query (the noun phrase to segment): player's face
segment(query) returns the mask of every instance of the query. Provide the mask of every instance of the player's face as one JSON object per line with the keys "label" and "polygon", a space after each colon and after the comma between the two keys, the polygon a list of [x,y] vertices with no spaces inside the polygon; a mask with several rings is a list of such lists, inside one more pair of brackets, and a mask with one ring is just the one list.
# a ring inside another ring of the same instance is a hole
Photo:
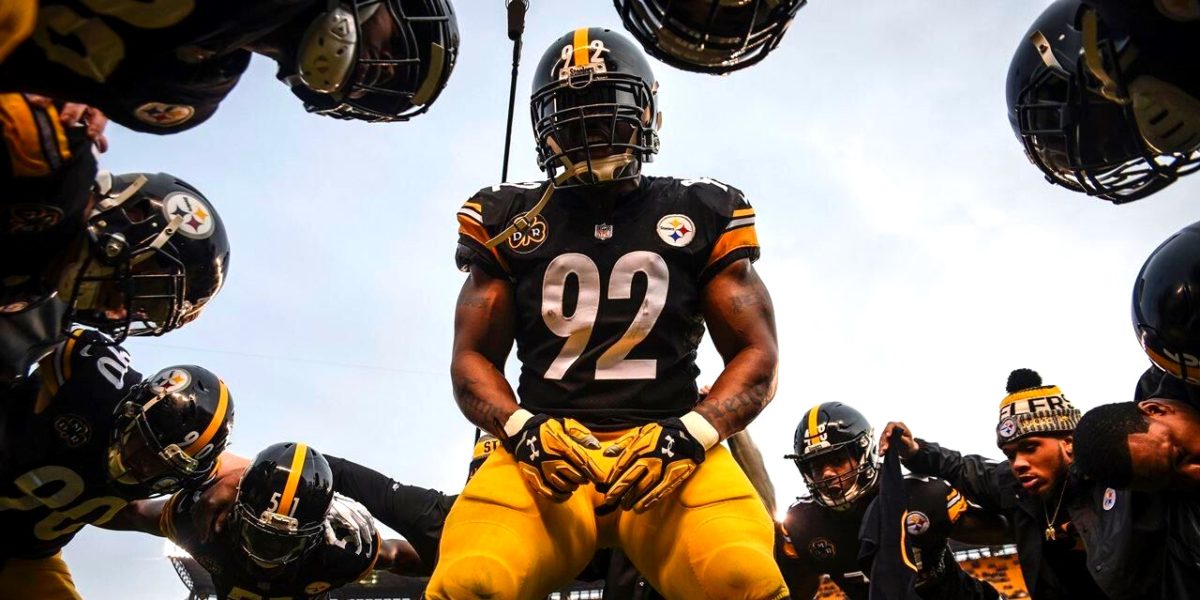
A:
{"label": "player's face", "polygon": [[1052,494],[1066,473],[1070,463],[1071,439],[1046,436],[1029,436],[1000,447],[1011,463],[1012,472],[1025,492],[1040,497]]}
{"label": "player's face", "polygon": [[1149,416],[1150,425],[1147,432],[1130,435],[1128,441],[1134,477],[1130,487],[1138,490],[1155,491],[1167,490],[1178,491],[1200,491],[1200,415],[1195,410],[1181,406],[1176,410],[1163,414],[1153,414]]}
{"label": "player's face", "polygon": [[836,498],[844,496],[856,482],[859,463],[858,459],[846,450],[842,449],[809,459],[805,464],[805,471],[810,479],[823,491],[831,497]]}

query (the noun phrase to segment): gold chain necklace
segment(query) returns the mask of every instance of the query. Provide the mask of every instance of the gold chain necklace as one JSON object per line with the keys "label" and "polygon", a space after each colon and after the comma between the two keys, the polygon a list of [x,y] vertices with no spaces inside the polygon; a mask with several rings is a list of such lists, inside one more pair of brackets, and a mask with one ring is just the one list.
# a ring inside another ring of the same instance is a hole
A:
{"label": "gold chain necklace", "polygon": [[1045,539],[1048,541],[1055,541],[1057,536],[1054,526],[1054,522],[1057,518],[1065,495],[1065,491],[1067,486],[1065,480],[1062,485],[1062,489],[1053,516],[1048,515],[1045,503],[1043,503],[1043,513],[1046,520],[1046,528],[1044,532]]}

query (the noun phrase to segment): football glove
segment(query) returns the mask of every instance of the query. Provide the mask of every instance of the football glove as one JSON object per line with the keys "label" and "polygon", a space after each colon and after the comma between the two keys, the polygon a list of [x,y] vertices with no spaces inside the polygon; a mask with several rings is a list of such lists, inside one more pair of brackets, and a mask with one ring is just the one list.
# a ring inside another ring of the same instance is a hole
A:
{"label": "football glove", "polygon": [[327,543],[349,551],[356,555],[368,555],[375,551],[377,533],[373,520],[366,508],[356,501],[342,495],[336,495],[327,512],[324,532]]}
{"label": "football glove", "polygon": [[603,481],[599,467],[589,452],[601,447],[594,435],[583,425],[572,419],[551,418],[544,414],[538,414],[529,419],[517,433],[505,441],[505,447],[513,456],[522,475],[531,489],[535,492],[559,502],[565,501],[580,485],[590,481]]}
{"label": "football glove", "polygon": [[606,484],[608,489],[599,512],[610,511],[619,504],[622,509],[643,512],[665,497],[685,481],[705,459],[705,447],[689,433],[681,420],[676,418],[642,426],[621,437],[604,451],[605,456],[616,457]]}

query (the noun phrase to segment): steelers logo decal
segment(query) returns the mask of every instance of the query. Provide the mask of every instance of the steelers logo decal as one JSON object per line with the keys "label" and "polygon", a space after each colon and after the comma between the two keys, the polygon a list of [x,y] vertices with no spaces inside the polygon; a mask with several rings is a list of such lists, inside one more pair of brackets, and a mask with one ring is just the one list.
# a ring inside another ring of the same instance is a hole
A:
{"label": "steelers logo decal", "polygon": [[930,522],[927,516],[923,513],[919,511],[914,511],[908,513],[905,517],[905,527],[907,532],[912,535],[920,535],[926,532],[929,528]]}
{"label": "steelers logo decal", "polygon": [[306,594],[313,595],[320,594],[328,590],[332,587],[330,583],[319,581],[317,582],[313,582],[306,586],[304,590]]}
{"label": "steelers logo decal", "polygon": [[1104,493],[1102,503],[1102,507],[1104,511],[1109,511],[1116,505],[1116,491],[1112,488],[1107,488]]}
{"label": "steelers logo decal", "polygon": [[[539,215],[527,222],[528,226],[513,232],[508,238],[507,243],[510,249],[519,254],[528,254],[539,248],[548,238],[549,232],[548,223]],[[514,222],[525,218],[524,213],[515,217]]]}
{"label": "steelers logo decal", "polygon": [[823,560],[831,558],[836,554],[836,547],[829,539],[822,537],[818,537],[810,542],[808,546],[808,550],[813,557],[817,559]]}
{"label": "steelers logo decal", "polygon": [[178,233],[193,239],[203,239],[212,235],[215,227],[215,219],[211,210],[205,202],[190,194],[183,192],[172,192],[163,199],[163,210],[168,220],[177,216],[182,218]]}
{"label": "steelers logo decal", "polygon": [[58,436],[71,448],[77,448],[87,443],[91,438],[91,429],[87,421],[78,415],[70,414],[64,414],[55,419],[53,426]]}
{"label": "steelers logo decal", "polygon": [[1013,436],[1016,432],[1016,424],[1013,418],[1005,418],[1000,424],[997,429],[1000,438],[1007,439]]}
{"label": "steelers logo decal", "polygon": [[685,247],[695,238],[695,226],[692,220],[683,214],[671,214],[663,217],[657,224],[657,233],[664,242],[673,247]]}
{"label": "steelers logo decal", "polygon": [[152,384],[159,389],[161,393],[171,393],[182,390],[187,388],[191,381],[190,373],[182,369],[170,369],[172,370],[161,372]]}
{"label": "steelers logo decal", "polygon": [[148,102],[135,109],[134,114],[141,121],[148,124],[161,127],[170,127],[182,124],[190,120],[195,113],[195,108],[189,105],[154,102]]}

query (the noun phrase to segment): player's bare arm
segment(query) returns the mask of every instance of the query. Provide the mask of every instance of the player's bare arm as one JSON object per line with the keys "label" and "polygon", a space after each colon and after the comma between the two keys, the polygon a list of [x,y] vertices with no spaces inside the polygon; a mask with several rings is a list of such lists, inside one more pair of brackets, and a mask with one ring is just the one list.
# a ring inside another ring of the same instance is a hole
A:
{"label": "player's bare arm", "polygon": [[515,395],[504,375],[504,365],[514,341],[514,312],[512,287],[509,282],[489,275],[478,267],[473,267],[459,294],[455,315],[455,333],[452,352],[451,375],[454,397],[463,414],[475,425],[501,439],[506,439],[504,424],[519,409]]}
{"label": "player's bare arm", "polygon": [[375,570],[386,570],[399,575],[414,576],[426,576],[431,574],[432,570],[424,565],[415,549],[407,542],[403,540],[390,539],[381,541],[378,558],[375,564]]}
{"label": "player's bare arm", "polygon": [[773,305],[767,289],[747,258],[733,263],[715,276],[704,288],[704,314],[713,342],[727,366],[714,383],[708,396],[696,406],[695,410],[707,419],[724,439],[741,430],[755,418],[771,399],[778,360],[777,338]]}
{"label": "player's bare arm", "polygon": [[118,531],[135,531],[161,537],[166,536],[160,526],[162,512],[170,498],[169,496],[150,500],[140,500],[131,502],[111,519],[106,522],[96,524],[101,528]]}

